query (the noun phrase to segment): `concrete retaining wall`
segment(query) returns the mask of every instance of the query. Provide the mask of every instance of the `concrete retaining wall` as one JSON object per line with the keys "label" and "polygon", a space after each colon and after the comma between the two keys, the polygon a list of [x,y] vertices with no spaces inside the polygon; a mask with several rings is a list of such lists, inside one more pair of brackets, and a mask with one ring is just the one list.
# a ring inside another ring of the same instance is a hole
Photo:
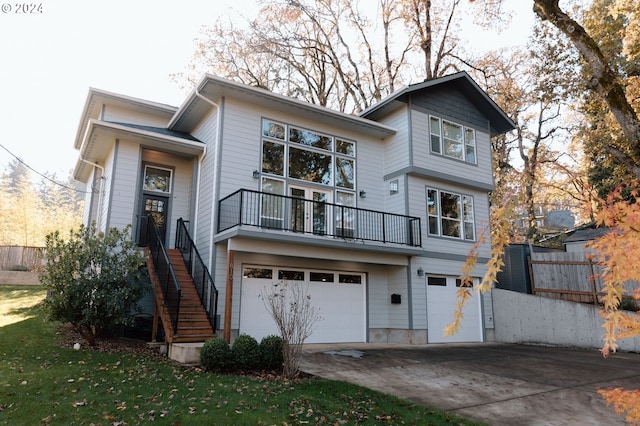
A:
{"label": "concrete retaining wall", "polygon": [[[493,289],[495,341],[506,343],[534,343],[586,348],[601,348],[603,344],[604,329],[602,328],[603,320],[599,313],[599,308],[591,305],[552,299],[499,289]],[[640,336],[633,339],[623,339],[618,341],[620,351],[640,352]]]}

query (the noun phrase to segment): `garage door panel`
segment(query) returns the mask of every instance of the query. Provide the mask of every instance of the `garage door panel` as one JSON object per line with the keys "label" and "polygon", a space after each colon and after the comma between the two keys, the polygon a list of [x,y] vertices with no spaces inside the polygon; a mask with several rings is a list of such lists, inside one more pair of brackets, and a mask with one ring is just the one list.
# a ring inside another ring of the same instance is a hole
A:
{"label": "garage door panel", "polygon": [[452,277],[436,277],[439,279],[446,279],[446,285],[429,285],[429,279],[427,286],[427,306],[428,342],[433,343],[456,342],[482,342],[482,324],[480,300],[480,295],[473,291],[472,296],[463,309],[464,318],[460,327],[457,333],[451,336],[444,337],[444,328],[452,322],[457,300],[456,299],[457,290],[456,283],[456,279]]}
{"label": "garage door panel", "polygon": [[[288,285],[304,285],[309,293],[311,303],[318,308],[321,320],[316,323],[312,334],[305,342],[309,343],[364,342],[366,334],[365,325],[365,290],[364,277],[362,277],[363,284],[350,284],[334,282],[328,282],[308,281],[309,273],[305,272],[305,281],[290,281]],[[268,279],[249,278],[245,276],[242,281],[240,323],[240,332],[251,335],[259,341],[265,336],[272,334],[279,334],[274,322],[263,303],[260,297],[262,293],[271,291],[271,287],[280,281]]]}

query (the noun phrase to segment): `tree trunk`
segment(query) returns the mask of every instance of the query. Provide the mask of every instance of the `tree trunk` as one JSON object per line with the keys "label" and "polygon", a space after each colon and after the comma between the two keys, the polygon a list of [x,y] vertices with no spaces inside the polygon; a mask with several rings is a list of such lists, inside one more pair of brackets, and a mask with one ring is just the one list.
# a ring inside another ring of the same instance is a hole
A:
{"label": "tree trunk", "polygon": [[588,85],[601,96],[608,106],[629,142],[628,149],[624,150],[609,144],[603,144],[602,148],[622,164],[626,166],[633,175],[640,178],[640,122],[634,110],[626,98],[625,91],[618,75],[611,67],[596,43],[587,33],[583,27],[561,10],[558,4],[559,0],[534,0],[534,12],[543,20],[547,20],[566,36],[571,41],[587,64],[592,78]]}

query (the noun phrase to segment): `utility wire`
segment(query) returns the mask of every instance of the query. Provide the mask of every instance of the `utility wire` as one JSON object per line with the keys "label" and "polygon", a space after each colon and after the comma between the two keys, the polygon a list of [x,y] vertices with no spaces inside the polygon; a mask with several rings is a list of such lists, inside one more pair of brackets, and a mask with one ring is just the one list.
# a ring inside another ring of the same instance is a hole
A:
{"label": "utility wire", "polygon": [[62,183],[58,182],[42,173],[41,173],[33,168],[19,157],[9,150],[4,145],[0,143],[0,147],[1,147],[8,153],[12,156],[27,168],[43,178],[53,183],[66,189],[75,191],[81,193],[89,193],[89,191],[84,191],[77,188],[66,185]]}

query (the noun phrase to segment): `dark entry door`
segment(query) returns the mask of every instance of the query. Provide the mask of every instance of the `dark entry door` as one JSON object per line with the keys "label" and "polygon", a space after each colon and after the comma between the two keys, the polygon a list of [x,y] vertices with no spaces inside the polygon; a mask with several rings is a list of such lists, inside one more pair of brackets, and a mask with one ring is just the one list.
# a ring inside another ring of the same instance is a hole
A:
{"label": "dark entry door", "polygon": [[167,229],[167,220],[168,202],[169,198],[165,196],[143,194],[143,198],[141,216],[141,225],[139,231],[139,246],[146,246],[148,243],[148,231],[152,233],[152,229],[147,228],[152,225],[148,220],[153,220],[157,226],[160,234],[161,241],[165,244]]}

